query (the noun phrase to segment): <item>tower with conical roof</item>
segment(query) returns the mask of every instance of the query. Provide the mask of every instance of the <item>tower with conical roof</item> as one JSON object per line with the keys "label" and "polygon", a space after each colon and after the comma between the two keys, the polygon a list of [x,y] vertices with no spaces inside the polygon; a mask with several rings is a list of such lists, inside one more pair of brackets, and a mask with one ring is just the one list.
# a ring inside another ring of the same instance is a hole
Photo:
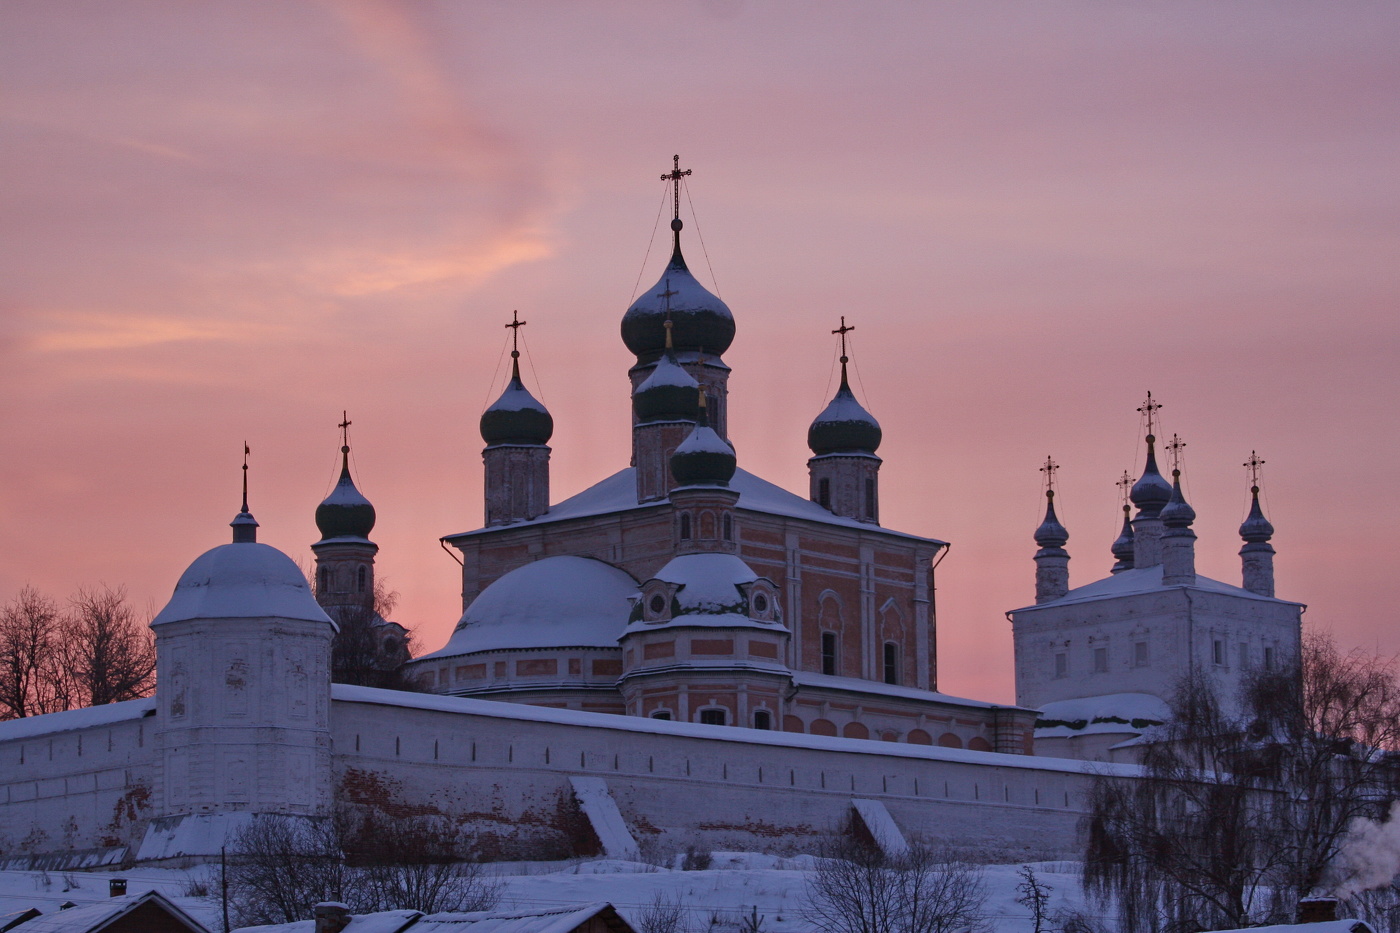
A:
{"label": "tower with conical roof", "polygon": [[840,328],[832,331],[841,341],[841,378],[837,392],[825,409],[814,420],[808,430],[808,444],[814,455],[809,459],[810,499],[837,515],[872,524],[879,524],[878,473],[882,461],[875,453],[882,440],[882,432],[879,424],[856,399],[849,386],[847,368],[849,360],[846,336],[855,326],[847,325],[843,315]]}
{"label": "tower with conical roof", "polygon": [[520,377],[519,358],[519,328],[526,324],[516,313],[506,327],[512,329],[511,378],[502,394],[480,417],[480,433],[487,446],[483,451],[484,470],[485,524],[491,526],[531,520],[549,510],[549,462],[551,449],[546,445],[552,435],[553,421],[547,409],[525,387]]}
{"label": "tower with conical roof", "polygon": [[1245,543],[1240,552],[1244,589],[1262,596],[1274,597],[1274,549],[1270,543],[1275,529],[1263,514],[1260,502],[1259,472],[1265,461],[1258,457],[1257,452],[1252,451],[1249,459],[1244,464],[1250,475],[1251,508],[1238,532]]}
{"label": "tower with conical roof", "polygon": [[1068,564],[1070,557],[1064,546],[1068,540],[1069,534],[1056,515],[1054,504],[1055,488],[1055,474],[1059,467],[1049,456],[1040,470],[1046,476],[1046,511],[1044,519],[1035,531],[1034,539],[1039,548],[1034,557],[1036,565],[1036,600],[1037,604],[1059,599],[1065,595],[1069,587],[1069,577]]}
{"label": "tower with conical roof", "polygon": [[674,170],[660,177],[672,186],[673,212],[673,252],[657,284],[640,295],[625,312],[621,324],[622,339],[637,361],[628,371],[634,399],[634,426],[646,423],[679,425],[668,430],[656,428],[634,433],[633,464],[638,470],[638,501],[664,497],[656,490],[667,484],[668,443],[674,445],[689,432],[683,412],[651,410],[646,402],[639,408],[634,398],[644,388],[679,387],[683,382],[675,371],[680,368],[705,391],[711,428],[722,438],[727,438],[727,382],[730,370],[721,357],[735,338],[735,322],[728,305],[700,284],[688,267],[681,248],[681,234],[684,224],[679,215],[679,185],[692,170],[679,170],[679,157],[674,155]]}
{"label": "tower with conical roof", "polygon": [[339,612],[372,608],[375,585],[375,558],[379,547],[367,538],[377,520],[374,507],[356,488],[349,469],[348,416],[342,415],[341,471],[335,487],[316,509],[315,520],[322,537],[312,547],[316,563],[315,575],[317,600],[333,617],[340,618]]}

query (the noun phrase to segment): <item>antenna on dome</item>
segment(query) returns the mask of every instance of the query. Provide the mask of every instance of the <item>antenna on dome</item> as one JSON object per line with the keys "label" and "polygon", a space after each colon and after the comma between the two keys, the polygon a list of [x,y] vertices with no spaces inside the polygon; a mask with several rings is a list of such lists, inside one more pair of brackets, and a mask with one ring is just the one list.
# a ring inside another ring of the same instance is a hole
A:
{"label": "antenna on dome", "polygon": [[513,321],[503,326],[512,330],[512,349],[511,353],[512,363],[512,378],[518,382],[520,378],[518,360],[520,356],[518,348],[519,328],[526,325],[526,321],[518,320],[518,310],[513,310]]}
{"label": "antenna on dome", "polygon": [[245,439],[244,446],[244,457],[242,467],[242,496],[241,513],[249,513],[248,500],[248,471],[249,467],[248,460],[250,453],[250,448]]}

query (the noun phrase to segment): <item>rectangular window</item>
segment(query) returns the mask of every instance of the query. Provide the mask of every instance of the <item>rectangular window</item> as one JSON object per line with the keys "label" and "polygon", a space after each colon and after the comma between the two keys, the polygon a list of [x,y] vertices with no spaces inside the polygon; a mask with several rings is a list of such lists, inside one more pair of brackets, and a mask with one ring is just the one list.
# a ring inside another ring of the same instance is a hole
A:
{"label": "rectangular window", "polygon": [[1240,670],[1249,670],[1249,646],[1242,642],[1238,647],[1238,665]]}
{"label": "rectangular window", "polygon": [[1265,670],[1272,671],[1275,665],[1275,656],[1273,647],[1264,647],[1264,664]]}
{"label": "rectangular window", "polygon": [[1055,678],[1065,678],[1068,674],[1068,662],[1066,652],[1055,653],[1055,659],[1054,663],[1055,667]]}
{"label": "rectangular window", "polygon": [[823,632],[821,638],[821,669],[823,674],[830,675],[835,675],[837,671],[837,644],[835,632]]}
{"label": "rectangular window", "polygon": [[1100,647],[1093,650],[1093,664],[1095,673],[1106,673],[1108,669],[1107,647]]}
{"label": "rectangular window", "polygon": [[726,714],[725,710],[712,708],[700,710],[700,722],[703,724],[718,725],[725,725],[726,721]]}
{"label": "rectangular window", "polygon": [[1148,643],[1144,641],[1134,643],[1134,667],[1147,667],[1149,662],[1148,649]]}
{"label": "rectangular window", "polygon": [[830,509],[831,505],[830,486],[830,480],[827,478],[821,478],[818,482],[818,502],[822,507]]}
{"label": "rectangular window", "polygon": [[883,656],[884,670],[884,683],[896,686],[899,682],[899,670],[898,647],[895,643],[887,642],[884,646]]}
{"label": "rectangular window", "polygon": [[1212,641],[1212,655],[1213,663],[1218,666],[1224,666],[1225,662],[1225,653],[1223,640],[1217,639]]}
{"label": "rectangular window", "polygon": [[868,477],[865,481],[865,514],[867,518],[873,520],[876,516],[876,480]]}
{"label": "rectangular window", "polygon": [[771,723],[771,716],[769,712],[765,710],[759,710],[754,712],[754,728],[761,730],[769,730],[772,728]]}

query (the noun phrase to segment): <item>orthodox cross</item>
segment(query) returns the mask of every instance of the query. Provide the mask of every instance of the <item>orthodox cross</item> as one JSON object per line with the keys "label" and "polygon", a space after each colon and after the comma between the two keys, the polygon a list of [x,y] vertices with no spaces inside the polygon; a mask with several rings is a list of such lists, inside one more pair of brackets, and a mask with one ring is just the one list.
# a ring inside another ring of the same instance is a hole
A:
{"label": "orthodox cross", "polygon": [[1155,413],[1163,406],[1154,400],[1150,392],[1148,392],[1146,401],[1143,406],[1138,408],[1137,411],[1145,415],[1147,423],[1147,434],[1150,438],[1155,434],[1154,429],[1156,422]]}
{"label": "orthodox cross", "polygon": [[241,512],[246,513],[249,511],[248,506],[248,458],[250,454],[250,449],[245,440],[244,447],[244,459],[242,467],[243,474],[242,483],[242,505]]}
{"label": "orthodox cross", "polygon": [[1251,457],[1242,465],[1247,469],[1250,479],[1251,487],[1251,491],[1257,493],[1260,469],[1265,463],[1263,459],[1258,457],[1257,452],[1251,450]]}
{"label": "orthodox cross", "polygon": [[519,328],[526,325],[528,322],[519,320],[518,315],[518,309],[513,312],[513,321],[503,326],[512,330],[512,359],[518,359],[519,355],[518,346]]}
{"label": "orthodox cross", "polygon": [[342,453],[348,453],[348,428],[353,423],[349,421],[347,412],[343,410],[343,420],[338,426],[342,431]]}
{"label": "orthodox cross", "polygon": [[838,329],[832,331],[832,333],[840,336],[841,348],[841,356],[840,361],[843,365],[848,363],[846,334],[856,329],[853,325],[847,325],[843,316],[840,317],[841,325]]}
{"label": "orthodox cross", "polygon": [[1125,509],[1129,507],[1130,503],[1130,494],[1134,481],[1131,475],[1128,471],[1124,471],[1120,479],[1116,481],[1116,486],[1119,487]]}
{"label": "orthodox cross", "polygon": [[1171,442],[1166,445],[1171,461],[1174,473],[1178,473],[1180,469],[1182,456],[1182,452],[1187,444],[1174,433]]}
{"label": "orthodox cross", "polygon": [[687,169],[683,171],[679,169],[679,157],[677,153],[673,158],[673,170],[660,178],[672,182],[674,190],[673,197],[673,220],[679,220],[679,185],[682,177],[692,175],[692,170]]}
{"label": "orthodox cross", "polygon": [[1053,461],[1052,457],[1047,455],[1046,461],[1038,470],[1045,475],[1046,490],[1048,494],[1053,494],[1055,482],[1055,475],[1059,468],[1059,465]]}

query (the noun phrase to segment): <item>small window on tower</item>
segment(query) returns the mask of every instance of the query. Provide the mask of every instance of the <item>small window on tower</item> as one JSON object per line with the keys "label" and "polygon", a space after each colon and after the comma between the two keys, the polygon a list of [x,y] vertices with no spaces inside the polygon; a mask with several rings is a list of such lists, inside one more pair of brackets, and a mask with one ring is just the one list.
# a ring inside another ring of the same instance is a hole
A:
{"label": "small window on tower", "polygon": [[831,509],[830,482],[829,478],[823,478],[818,481],[818,502],[823,508]]}
{"label": "small window on tower", "polygon": [[329,591],[329,570],[325,566],[318,569],[318,589],[321,593],[325,593]]}
{"label": "small window on tower", "polygon": [[1149,662],[1148,649],[1148,644],[1144,641],[1134,643],[1134,667],[1147,667]]}
{"label": "small window on tower", "polygon": [[717,725],[726,725],[726,712],[724,709],[712,708],[700,710],[699,720],[702,724]]}
{"label": "small window on tower", "polygon": [[1054,660],[1055,678],[1065,678],[1068,674],[1068,661],[1067,654],[1063,652],[1055,653]]}
{"label": "small window on tower", "polygon": [[1275,664],[1275,649],[1272,647],[1264,647],[1264,668],[1268,671],[1273,671]]}
{"label": "small window on tower", "polygon": [[691,537],[691,518],[689,513],[682,513],[680,517],[680,538],[683,540],[689,540]]}
{"label": "small window on tower", "polygon": [[885,684],[897,685],[899,681],[899,656],[898,646],[892,642],[884,643],[883,654],[884,680]]}
{"label": "small window on tower", "polygon": [[754,728],[761,730],[771,730],[772,726],[771,715],[767,710],[759,710],[754,712]]}
{"label": "small window on tower", "polygon": [[722,520],[722,535],[724,540],[729,541],[733,540],[733,524],[731,515],[725,514]]}
{"label": "small window on tower", "polygon": [[821,638],[821,670],[824,675],[835,675],[837,671],[837,640],[834,632],[823,632]]}
{"label": "small window on tower", "polygon": [[867,478],[865,481],[865,513],[867,518],[873,520],[876,516],[876,482],[874,478]]}
{"label": "small window on tower", "polygon": [[366,592],[367,576],[367,568],[363,566],[358,568],[357,577],[357,592],[362,593]]}
{"label": "small window on tower", "polygon": [[1212,659],[1214,664],[1218,666],[1224,666],[1225,662],[1225,652],[1223,640],[1217,639],[1212,641]]}
{"label": "small window on tower", "polygon": [[768,611],[768,598],[762,593],[758,593],[754,595],[753,603],[754,611],[760,615]]}
{"label": "small window on tower", "polygon": [[1100,647],[1093,650],[1093,664],[1095,673],[1106,673],[1108,670],[1108,656],[1106,647]]}
{"label": "small window on tower", "polygon": [[662,594],[658,593],[651,597],[649,605],[651,612],[655,615],[662,615],[666,607],[666,600]]}

